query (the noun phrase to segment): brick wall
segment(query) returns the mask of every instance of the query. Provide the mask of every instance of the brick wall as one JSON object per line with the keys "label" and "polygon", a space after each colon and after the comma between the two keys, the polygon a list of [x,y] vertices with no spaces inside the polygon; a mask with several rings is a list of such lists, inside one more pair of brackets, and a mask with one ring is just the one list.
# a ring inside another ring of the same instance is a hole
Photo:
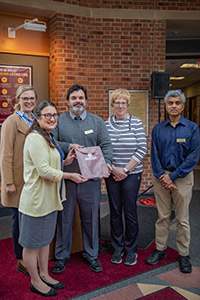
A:
{"label": "brick wall", "polygon": [[[102,19],[94,19],[60,14],[56,14],[50,21],[49,27],[50,41],[50,99],[57,104],[59,112],[66,112],[66,91],[73,83],[79,83],[85,86],[88,91],[88,111],[101,116],[105,121],[108,117],[108,91],[119,87],[136,90],[149,90],[149,134],[158,120],[158,100],[152,100],[150,91],[151,87],[151,72],[165,69],[165,41],[166,21],[144,20]],[[148,153],[144,160],[144,170],[141,191],[145,190],[152,182],[152,176],[150,160],[150,134],[148,135]],[[102,190],[105,192],[105,188],[103,184]]]}
{"label": "brick wall", "polygon": [[58,2],[86,7],[95,8],[121,9],[146,9],[167,10],[177,10],[181,11],[192,10],[199,10],[200,6],[200,4],[199,0],[152,0],[146,1],[136,0],[132,1],[128,0],[97,0],[54,0],[52,1]]}

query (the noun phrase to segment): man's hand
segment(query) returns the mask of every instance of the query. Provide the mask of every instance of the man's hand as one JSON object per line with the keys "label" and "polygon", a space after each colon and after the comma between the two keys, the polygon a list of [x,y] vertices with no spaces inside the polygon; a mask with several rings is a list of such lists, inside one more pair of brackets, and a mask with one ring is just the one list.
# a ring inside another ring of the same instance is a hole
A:
{"label": "man's hand", "polygon": [[108,178],[109,177],[111,172],[112,172],[112,168],[107,162],[106,166],[107,164],[108,171],[108,175],[106,176],[101,177],[100,179],[102,180],[104,178]]}
{"label": "man's hand", "polygon": [[111,165],[107,163],[106,165],[107,165],[109,173],[111,173],[113,168],[112,167]]}
{"label": "man's hand", "polygon": [[77,144],[71,144],[71,149],[73,149],[84,148],[84,146]]}
{"label": "man's hand", "polygon": [[173,183],[168,174],[164,174],[162,175],[161,175],[159,179],[161,184],[164,188],[168,190],[172,190],[177,189],[176,185]]}
{"label": "man's hand", "polygon": [[173,183],[169,185],[167,189],[169,190],[173,190],[177,189],[176,185]]}
{"label": "man's hand", "polygon": [[7,185],[6,186],[6,193],[12,194],[16,194],[16,188],[14,184],[9,184]]}

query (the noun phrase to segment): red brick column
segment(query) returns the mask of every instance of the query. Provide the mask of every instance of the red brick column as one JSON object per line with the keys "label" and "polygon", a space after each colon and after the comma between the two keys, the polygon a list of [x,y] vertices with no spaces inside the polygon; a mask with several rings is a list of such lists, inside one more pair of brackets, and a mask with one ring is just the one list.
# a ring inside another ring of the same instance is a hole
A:
{"label": "red brick column", "polygon": [[[77,83],[84,85],[88,91],[88,111],[101,116],[105,121],[108,117],[108,107],[109,101],[108,92],[110,89],[123,88],[134,90],[149,90],[149,126],[148,130],[149,134],[147,138],[148,146],[148,151],[144,161],[144,167],[143,178],[141,186],[141,192],[152,184],[152,175],[150,157],[151,131],[153,127],[158,121],[158,100],[151,99],[151,75],[153,71],[165,71],[166,21],[145,20],[101,19],[95,19],[61,14],[54,15],[49,23],[50,45],[50,75],[49,79],[50,85],[50,99],[57,104],[59,112],[66,112],[66,91],[72,84]],[[163,117],[164,107],[162,103],[161,108],[161,120]],[[105,192],[104,184],[101,191]]]}

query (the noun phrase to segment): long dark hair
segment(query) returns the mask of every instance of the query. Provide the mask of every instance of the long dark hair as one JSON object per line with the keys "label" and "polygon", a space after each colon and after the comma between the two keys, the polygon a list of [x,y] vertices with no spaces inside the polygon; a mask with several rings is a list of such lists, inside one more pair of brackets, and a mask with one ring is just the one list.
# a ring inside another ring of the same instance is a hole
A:
{"label": "long dark hair", "polygon": [[31,132],[36,131],[41,135],[42,135],[44,139],[45,139],[47,143],[50,147],[54,148],[56,147],[52,142],[50,135],[42,128],[40,126],[36,118],[41,116],[41,111],[46,107],[51,106],[55,108],[57,111],[55,104],[49,101],[44,101],[40,102],[35,111],[35,118],[32,125],[31,126],[28,130],[26,134],[27,137]]}

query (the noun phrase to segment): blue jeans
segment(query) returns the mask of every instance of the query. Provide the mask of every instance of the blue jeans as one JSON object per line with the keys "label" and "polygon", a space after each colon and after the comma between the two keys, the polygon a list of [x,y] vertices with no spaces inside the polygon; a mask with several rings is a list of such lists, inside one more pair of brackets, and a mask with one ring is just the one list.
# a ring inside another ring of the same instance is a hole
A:
{"label": "blue jeans", "polygon": [[16,259],[22,259],[22,255],[23,247],[18,243],[19,233],[19,221],[18,212],[18,208],[12,208],[12,216],[13,220],[12,229],[12,234],[14,250],[15,255]]}
{"label": "blue jeans", "polygon": [[[118,251],[122,252],[124,248],[130,253],[136,252],[138,244],[139,238],[139,229],[137,213],[137,206],[136,201],[141,181],[141,173],[136,174],[132,174],[128,176],[123,180],[119,181],[114,181],[112,174],[105,180],[108,193],[110,209],[111,236],[111,240],[114,251]],[[123,218],[122,213],[124,209],[125,226],[124,230]]]}

